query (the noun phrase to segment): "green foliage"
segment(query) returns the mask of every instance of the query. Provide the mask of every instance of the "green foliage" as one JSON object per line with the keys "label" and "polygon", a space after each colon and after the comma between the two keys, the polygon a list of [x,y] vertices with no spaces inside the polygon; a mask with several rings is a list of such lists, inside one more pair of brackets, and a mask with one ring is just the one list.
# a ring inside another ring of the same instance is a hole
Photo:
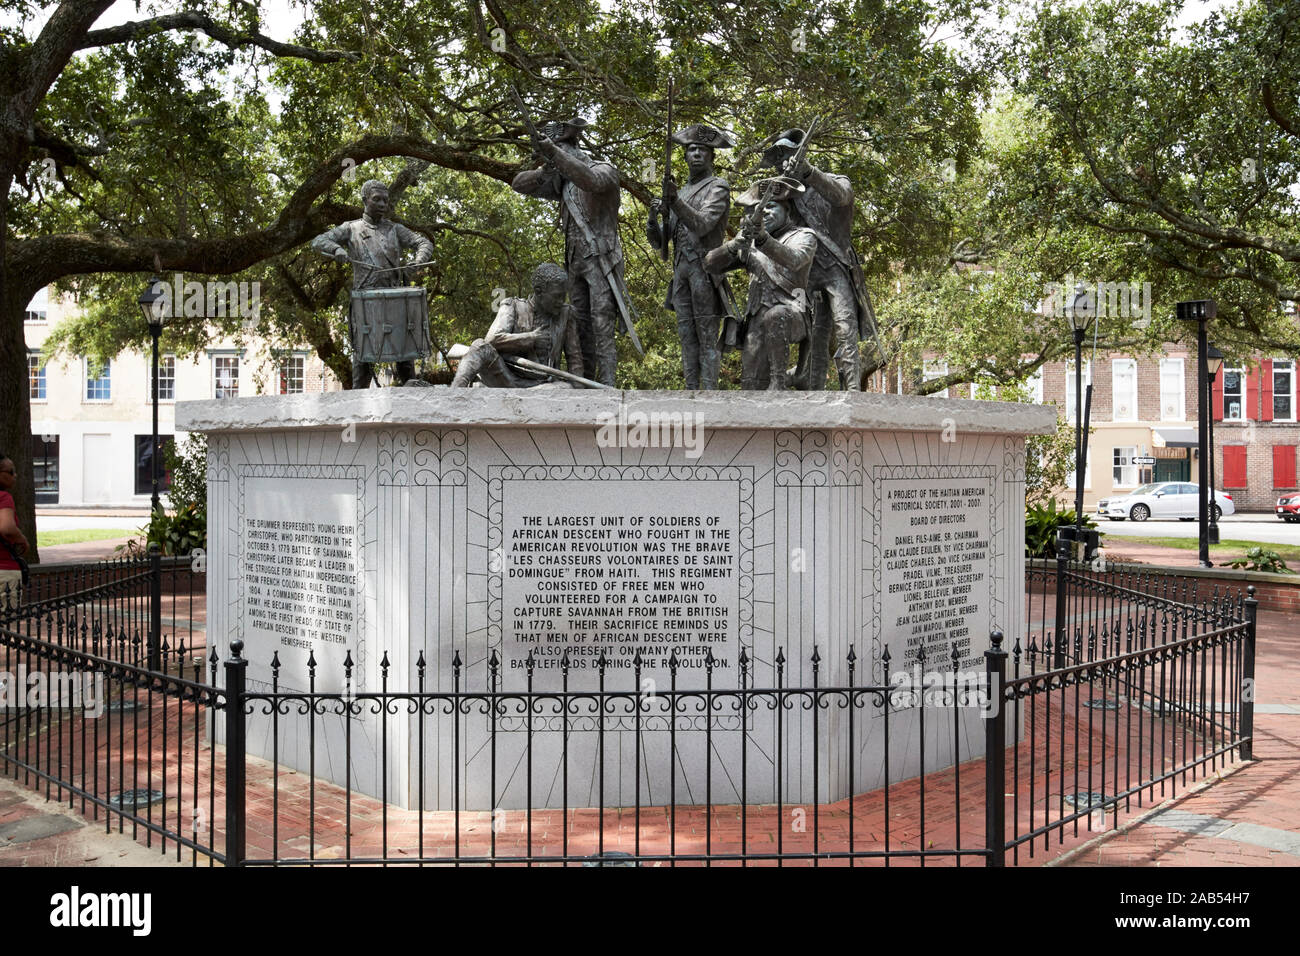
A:
{"label": "green foliage", "polygon": [[171,514],[161,507],[152,512],[150,523],[139,531],[141,537],[132,539],[117,548],[117,552],[133,557],[147,556],[150,546],[156,544],[164,556],[187,556],[194,548],[206,548],[206,507],[191,501]]}
{"label": "green foliage", "polygon": [[[315,0],[294,42],[355,57],[327,63],[226,46],[183,30],[82,52],[69,63],[40,107],[40,126],[85,149],[54,184],[27,171],[8,196],[11,243],[54,235],[224,239],[273,224],[286,201],[325,157],[361,138],[407,137],[422,149],[366,160],[328,183],[310,215],[320,228],[360,214],[359,186],[366,178],[403,179],[395,216],[435,241],[434,266],[424,272],[435,353],[484,334],[496,294],[523,294],[533,264],[564,259],[554,204],[516,196],[507,184],[531,153],[507,89],[517,81],[538,120],[581,113],[591,119],[587,148],[620,168],[625,190],[621,225],[627,280],[648,358],[641,363],[621,341],[620,386],[679,387],[679,349],[672,315],[661,308],[668,268],[644,241],[646,203],[658,192],[667,79],[676,80],[676,123],[709,121],[732,129],[740,146],[717,154],[718,171],[738,191],[749,184],[759,145],[772,133],[825,113],[827,131],[813,148],[817,165],[848,176],[856,191],[854,235],[878,313],[885,350],[923,394],[960,382],[1012,382],[1071,351],[1065,321],[1036,311],[1047,284],[1065,279],[1153,284],[1152,321],[1108,315],[1099,326],[1099,347],[1139,353],[1181,333],[1165,318],[1175,300],[1212,294],[1221,302],[1216,341],[1234,359],[1262,342],[1285,350],[1297,343],[1278,300],[1300,297],[1299,200],[1288,187],[1300,162],[1300,141],[1282,128],[1297,121],[1297,46],[1287,4],[1248,0],[1183,31],[1173,29],[1176,0],[1037,4],[1008,39],[984,29],[989,0],[896,0],[889,2],[754,0],[741,4],[583,0],[504,0],[488,5],[447,0]],[[299,246],[228,279],[261,283],[261,324],[247,331],[236,317],[214,323],[220,335],[266,337],[273,349],[309,344],[342,380],[350,376],[344,327],[349,271]],[[53,330],[49,348],[104,357],[148,342],[135,302],[146,276],[95,271],[95,257],[80,258],[89,273],[59,283],[83,296],[84,313]],[[182,318],[163,331],[163,347],[184,357],[203,350],[212,332],[202,320]],[[259,4],[201,5],[237,30],[258,25]],[[924,356],[946,356],[949,376],[923,382]],[[739,378],[732,362],[723,366],[724,388]]]}
{"label": "green foliage", "polygon": [[1074,425],[1061,415],[1054,433],[1027,436],[1025,467],[1027,504],[1043,504],[1065,486],[1070,474],[1074,471],[1076,455]]}
{"label": "green foliage", "polygon": [[171,445],[167,447],[166,463],[171,476],[171,485],[167,493],[170,506],[178,511],[192,505],[201,510],[206,510],[207,472],[207,437],[200,434],[191,434],[179,445]]}
{"label": "green foliage", "polygon": [[[588,149],[618,166],[624,177],[622,228],[628,283],[649,357],[643,366],[621,343],[620,384],[637,387],[681,385],[676,325],[661,307],[668,268],[644,241],[646,205],[659,186],[667,78],[676,79],[676,123],[706,120],[733,130],[741,148],[718,153],[719,171],[738,191],[748,185],[756,148],[769,134],[827,112],[827,135],[818,145],[820,164],[850,177],[858,192],[857,243],[878,299],[890,288],[890,263],[944,259],[954,205],[938,169],[948,159],[964,171],[979,148],[979,104],[990,82],[977,38],[981,0],[902,1],[885,5],[757,0],[741,5],[650,4],[557,0],[468,5],[441,0],[317,0],[294,42],[355,54],[357,59],[323,63],[226,47],[186,32],[169,32],[82,55],[67,68],[42,106],[44,124],[72,141],[112,146],[63,171],[67,187],[34,182],[10,218],[17,236],[80,233],[218,239],[271,225],[284,202],[325,156],[362,137],[405,136],[427,145],[433,159],[391,156],[364,161],[328,187],[314,214],[322,227],[359,214],[359,188],[364,179],[405,177],[409,185],[396,198],[396,216],[435,241],[434,266],[424,272],[435,351],[482,336],[496,290],[519,295],[534,263],[564,260],[554,204],[517,196],[507,184],[531,153],[507,88],[517,81],[538,119],[582,113],[592,120]],[[344,327],[348,271],[300,247],[229,278],[261,284],[262,321],[255,331],[277,349],[307,342],[342,380],[348,380]],[[145,276],[101,273],[62,280],[63,288],[81,293],[86,312],[53,331],[50,348],[105,357],[148,341],[134,303]],[[195,318],[175,320],[163,333],[163,347],[184,357],[204,349],[212,330]],[[246,28],[258,18],[255,3],[212,11]],[[236,318],[214,322],[220,335],[248,335]],[[969,54],[934,39],[939,32],[971,41]],[[685,179],[680,149],[672,159],[679,182]],[[725,367],[723,383],[735,385],[736,369]]]}
{"label": "green foliage", "polygon": [[1277,552],[1256,546],[1247,550],[1245,556],[1229,562],[1225,562],[1220,566],[1270,573],[1286,574],[1295,573]]}
{"label": "green foliage", "polygon": [[[1057,529],[1061,527],[1074,527],[1076,523],[1076,515],[1073,509],[1060,508],[1054,499],[1050,499],[1044,504],[1027,504],[1025,519],[1025,549],[1027,557],[1050,558],[1055,557],[1056,539]],[[1090,516],[1085,515],[1082,524],[1085,529],[1095,529],[1096,525]]]}
{"label": "green foliage", "polygon": [[1210,337],[1234,360],[1258,348],[1300,353],[1294,320],[1282,306],[1300,296],[1300,198],[1293,189],[1300,158],[1300,85],[1300,45],[1295,44],[1296,10],[1294,3],[1254,0],[1222,5],[1182,29],[1175,25],[1187,6],[1177,0],[1107,0],[1084,4],[1048,2],[1025,15],[1006,54],[1006,68],[1017,91],[1048,119],[1037,161],[1022,165],[1017,188],[1009,195],[1014,209],[1036,206],[1055,221],[1081,224],[1093,235],[1149,264],[1156,301],[1154,330],[1177,335],[1166,318],[1174,301],[1214,297],[1220,306]]}

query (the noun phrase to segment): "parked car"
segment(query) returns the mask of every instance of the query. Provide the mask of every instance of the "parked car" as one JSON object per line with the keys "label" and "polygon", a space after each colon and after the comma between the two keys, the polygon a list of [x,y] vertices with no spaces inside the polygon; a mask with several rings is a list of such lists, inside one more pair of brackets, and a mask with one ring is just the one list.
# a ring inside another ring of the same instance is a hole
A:
{"label": "parked car", "polygon": [[1288,522],[1300,521],[1300,492],[1293,492],[1278,499],[1275,508],[1276,515],[1281,519]]}
{"label": "parked car", "polygon": [[[1199,485],[1183,482],[1160,482],[1144,485],[1126,494],[1104,498],[1097,503],[1097,514],[1113,521],[1128,519],[1143,521],[1150,519],[1168,519],[1193,520],[1199,517]],[[1235,508],[1231,496],[1216,490],[1214,508],[1216,517],[1234,514]]]}

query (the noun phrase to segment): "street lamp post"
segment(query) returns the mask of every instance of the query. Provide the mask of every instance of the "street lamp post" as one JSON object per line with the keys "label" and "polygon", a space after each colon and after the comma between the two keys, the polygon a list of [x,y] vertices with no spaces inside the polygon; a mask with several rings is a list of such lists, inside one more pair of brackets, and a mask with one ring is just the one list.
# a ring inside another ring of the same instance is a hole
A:
{"label": "street lamp post", "polygon": [[1208,545],[1219,544],[1219,530],[1217,522],[1218,512],[1215,491],[1213,420],[1213,395],[1214,383],[1224,361],[1224,354],[1210,341],[1207,350],[1207,369],[1208,381],[1207,396],[1208,462],[1209,478],[1208,489],[1209,508]]}
{"label": "street lamp post", "polygon": [[[165,287],[160,279],[152,277],[147,288],[137,300],[148,326],[152,342],[152,399],[151,472],[151,524],[157,517],[160,507],[159,487],[160,483],[158,419],[159,384],[159,338],[166,315],[166,301],[161,289]],[[149,545],[151,624],[147,645],[148,669],[156,671],[161,668],[161,550],[156,542]]]}
{"label": "street lamp post", "polygon": [[1197,323],[1198,425],[1198,502],[1199,562],[1202,567],[1209,568],[1213,566],[1209,558],[1210,535],[1209,530],[1209,508],[1207,497],[1209,480],[1207,455],[1208,435],[1208,409],[1207,394],[1209,382],[1208,359],[1207,323],[1217,316],[1217,304],[1213,299],[1180,302],[1176,304],[1176,316],[1179,321],[1193,321]]}
{"label": "street lamp post", "polygon": [[159,360],[159,338],[164,321],[165,301],[159,289],[163,283],[156,277],[149,279],[149,286],[139,297],[138,302],[149,329],[152,342],[152,428],[151,465],[151,510],[156,512],[160,505],[159,486],[160,482],[158,444]]}
{"label": "street lamp post", "polygon": [[[1075,478],[1076,489],[1075,509],[1076,515],[1075,540],[1076,544],[1083,541],[1083,511],[1084,479],[1086,467],[1086,451],[1084,431],[1084,408],[1081,365],[1082,345],[1094,311],[1091,292],[1081,285],[1075,292],[1066,308],[1066,313],[1071,322],[1075,352],[1075,415],[1076,419]],[[1091,383],[1089,383],[1089,396],[1091,392]]]}

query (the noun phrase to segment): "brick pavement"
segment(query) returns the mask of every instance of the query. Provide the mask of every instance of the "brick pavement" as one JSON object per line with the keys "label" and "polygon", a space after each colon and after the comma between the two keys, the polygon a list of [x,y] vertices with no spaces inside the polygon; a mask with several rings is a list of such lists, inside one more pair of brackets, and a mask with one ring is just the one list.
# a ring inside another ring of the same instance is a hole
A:
{"label": "brick pavement", "polygon": [[[983,767],[980,759],[821,808],[803,807],[805,828],[792,827],[794,807],[694,807],[555,811],[509,811],[499,818],[495,835],[488,812],[419,812],[387,808],[387,847],[380,801],[347,791],[326,782],[250,757],[248,780],[248,851],[250,858],[337,858],[446,859],[456,853],[507,856],[521,854],[587,856],[604,849],[651,854],[818,852],[885,851],[886,798],[888,802],[888,850],[912,853],[981,848],[984,834]],[[56,732],[7,738],[25,749],[25,759],[45,767],[57,765],[101,798],[129,785],[166,790],[166,798],[141,813],[156,823],[180,824],[198,843],[224,849],[224,784],[221,759],[198,731],[205,712],[192,702],[147,700],[133,717],[110,713],[103,721],[64,720]],[[1022,833],[1071,811],[1062,794],[1089,787],[1112,792],[1118,775],[1131,779],[1158,762],[1151,740],[1163,740],[1158,761],[1166,767],[1185,760],[1189,725],[1172,719],[1157,732],[1149,711],[1127,706],[1121,723],[1116,712],[1078,709],[1071,691],[1040,699],[1026,714],[1026,739],[1008,755],[1008,833]],[[1018,849],[1007,861],[1031,866],[1064,858],[1071,865],[1141,863],[1152,865],[1205,862],[1207,852],[1224,861],[1294,865],[1295,855],[1267,848],[1268,832],[1252,832],[1254,842],[1201,835],[1147,822],[1131,825],[1163,798],[1160,786],[1141,792],[1104,817],[1097,812]],[[1259,760],[1181,801],[1181,810],[1275,830],[1296,827],[1295,747],[1285,736],[1300,716],[1277,714],[1257,717]],[[1259,700],[1276,705],[1300,705],[1300,637],[1283,615],[1260,615]],[[1101,714],[1115,722],[1104,740],[1093,734],[1093,749],[1065,752],[1059,747]],[[137,841],[150,841],[154,853],[174,858],[176,845],[136,827]],[[32,858],[34,840],[20,852],[0,842],[0,863]],[[1194,767],[1179,784],[1194,787],[1207,771]],[[952,866],[956,859],[952,855],[928,857],[928,865]],[[1107,839],[1091,842],[1098,830],[1121,828]],[[890,860],[892,865],[918,866],[914,856]],[[919,809],[922,788],[927,801],[923,831]],[[1222,757],[1213,772],[1233,770]],[[983,865],[980,857],[965,857],[965,865]],[[92,805],[85,810],[92,819],[103,814]],[[882,865],[878,858],[856,861],[861,865]],[[72,838],[54,833],[45,839],[58,842]],[[1199,738],[1190,726],[1193,751]]]}
{"label": "brick pavement", "polygon": [[[1254,760],[1172,802],[1168,813],[1147,815],[1141,820],[1080,850],[1061,865],[1075,866],[1300,866],[1300,854],[1287,836],[1300,837],[1300,629],[1293,615],[1261,612],[1258,631],[1257,700],[1261,703],[1296,709],[1296,713],[1256,713]],[[1201,827],[1221,831],[1215,834],[1188,832],[1186,815],[1229,823],[1226,827]]]}

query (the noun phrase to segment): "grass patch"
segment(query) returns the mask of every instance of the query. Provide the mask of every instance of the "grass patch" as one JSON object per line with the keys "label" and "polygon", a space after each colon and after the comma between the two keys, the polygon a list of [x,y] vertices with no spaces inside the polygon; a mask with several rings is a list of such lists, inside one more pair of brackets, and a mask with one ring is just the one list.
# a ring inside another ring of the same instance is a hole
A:
{"label": "grass patch", "polygon": [[50,546],[133,537],[137,532],[127,529],[100,529],[72,529],[56,531],[38,531],[38,547],[44,548]]}
{"label": "grass patch", "polygon": [[[1210,560],[1217,566],[1244,556],[1251,547],[1259,547],[1276,552],[1293,569],[1300,561],[1300,545],[1229,539],[1210,547]],[[1175,548],[1194,551],[1199,548],[1198,539],[1192,538],[1129,536],[1112,535],[1105,539],[1104,546],[1119,552],[1127,542],[1146,545]]]}

